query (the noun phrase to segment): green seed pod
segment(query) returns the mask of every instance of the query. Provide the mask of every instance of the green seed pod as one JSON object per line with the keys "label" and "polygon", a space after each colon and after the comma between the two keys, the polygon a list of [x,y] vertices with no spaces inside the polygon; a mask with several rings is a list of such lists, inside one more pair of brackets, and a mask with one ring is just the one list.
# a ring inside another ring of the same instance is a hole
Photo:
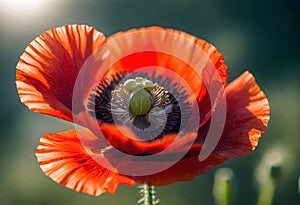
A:
{"label": "green seed pod", "polygon": [[151,81],[147,80],[146,80],[143,82],[144,86],[143,86],[146,90],[150,91],[150,92],[154,90],[154,85]]}
{"label": "green seed pod", "polygon": [[142,88],[143,89],[138,89],[134,91],[130,94],[129,103],[129,108],[132,114],[137,115],[143,115],[147,113],[151,108],[152,104],[152,95],[146,90]]}
{"label": "green seed pod", "polygon": [[128,79],[130,80],[125,81],[124,86],[125,89],[129,92],[133,91],[137,86],[136,81],[132,79]]}

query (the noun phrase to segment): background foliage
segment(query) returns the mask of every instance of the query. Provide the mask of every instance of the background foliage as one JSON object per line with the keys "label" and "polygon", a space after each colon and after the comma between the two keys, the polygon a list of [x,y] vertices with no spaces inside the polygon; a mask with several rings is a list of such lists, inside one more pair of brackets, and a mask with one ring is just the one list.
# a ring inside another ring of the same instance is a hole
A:
{"label": "background foliage", "polygon": [[[254,73],[258,84],[262,87],[270,102],[271,108],[271,120],[268,128],[255,152],[244,158],[231,160],[221,166],[230,167],[234,173],[234,180],[235,190],[234,204],[254,205],[258,197],[258,191],[255,171],[261,162],[266,159],[271,161],[282,157],[282,174],[276,186],[274,204],[300,204],[298,188],[298,180],[300,173],[300,159],[299,137],[300,111],[299,105],[300,99],[299,84],[300,60],[300,0],[285,0],[279,1],[263,0],[242,1],[236,0],[215,0],[207,1],[191,0],[172,1],[166,0],[123,0],[77,1],[67,0],[63,1],[35,0],[28,1],[0,0],[0,73],[0,188],[0,204],[11,205],[49,205],[70,204],[74,205],[113,204],[135,204],[138,196],[136,187],[121,186],[115,195],[106,194],[96,198],[71,191],[56,184],[42,173],[36,161],[34,154],[39,138],[46,133],[63,131],[73,127],[60,120],[30,112],[19,101],[15,86],[15,67],[21,54],[27,45],[36,37],[50,28],[72,23],[81,23],[91,25],[108,36],[119,31],[124,31],[134,27],[156,25],[178,29],[202,38],[215,45],[224,55],[229,68],[230,81],[247,69]],[[193,182],[177,183],[171,186],[161,187],[157,189],[162,204],[214,204],[212,189],[215,169],[204,175],[197,177]],[[275,153],[275,158],[269,157],[270,153]]]}

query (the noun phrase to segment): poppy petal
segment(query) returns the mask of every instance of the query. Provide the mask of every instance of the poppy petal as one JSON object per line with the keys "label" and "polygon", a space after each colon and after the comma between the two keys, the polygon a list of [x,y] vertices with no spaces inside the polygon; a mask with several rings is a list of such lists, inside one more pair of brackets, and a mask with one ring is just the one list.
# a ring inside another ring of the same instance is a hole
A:
{"label": "poppy petal", "polygon": [[268,101],[264,93],[256,83],[252,74],[247,71],[246,72],[229,84],[225,89],[227,101],[227,116],[223,134],[216,148],[215,152],[221,153],[229,158],[242,156],[248,154],[256,148],[259,139],[266,129],[270,116],[270,109]]}
{"label": "poppy petal", "polygon": [[[39,162],[40,166],[44,173],[50,177],[56,182],[62,185],[79,192],[83,192],[95,196],[97,196],[105,192],[115,193],[118,185],[123,184],[132,185],[136,182],[129,178],[121,175],[116,172],[113,172],[103,167],[92,158],[92,156],[88,154],[81,144],[81,140],[91,141],[96,138],[91,132],[84,130],[72,130],[55,134],[48,134],[42,137],[36,151],[36,155]],[[95,156],[104,158],[102,154]],[[81,138],[80,140],[76,135],[80,134]],[[93,146],[96,145],[93,143],[89,143]]]}
{"label": "poppy petal", "polygon": [[94,28],[84,25],[65,25],[65,26],[51,29],[38,37],[30,43],[21,57],[17,65],[16,76],[16,82],[18,91],[21,101],[33,111],[57,117],[65,120],[72,121],[72,102],[73,88],[78,74],[85,61],[90,55],[94,51],[105,42],[105,38],[102,33],[98,32]]}
{"label": "poppy petal", "polygon": [[[197,136],[197,133],[188,133],[182,136],[175,134],[170,134],[166,135],[161,138],[155,139],[151,141],[142,141],[138,139],[132,131],[128,128],[124,126],[118,126],[118,127],[114,125],[102,124],[100,128],[102,133],[110,145],[121,151],[128,154],[135,155],[144,155],[155,154],[165,150],[164,154],[169,153],[182,152],[187,151],[192,145]],[[166,151],[167,147],[169,149]]]}
{"label": "poppy petal", "polygon": [[[195,177],[208,171],[221,164],[228,159],[226,156],[224,156],[213,154],[203,161],[199,161],[198,155],[191,157],[182,159],[175,164],[171,167],[161,172],[151,175],[146,176],[132,177],[138,183],[147,183],[156,186],[164,186],[172,184],[176,182],[180,182],[191,181]],[[160,166],[158,163],[154,166]]]}
{"label": "poppy petal", "polygon": [[[134,29],[124,32],[118,33],[108,38],[107,44],[110,49],[111,56],[118,60],[113,65],[106,75],[111,76],[117,72],[124,71],[131,72],[137,69],[153,66],[157,68],[161,67],[167,69],[167,71],[156,69],[155,72],[159,75],[170,78],[173,82],[180,83],[183,79],[190,87],[196,98],[204,92],[200,90],[204,87],[202,80],[202,76],[195,70],[194,66],[198,68],[200,73],[207,67],[213,66],[219,75],[222,82],[225,85],[228,77],[227,71],[227,67],[224,63],[223,56],[219,53],[215,47],[205,41],[183,32],[171,29],[166,29],[158,27],[147,27],[149,28]],[[169,71],[176,73],[177,76],[171,75],[171,77]]]}

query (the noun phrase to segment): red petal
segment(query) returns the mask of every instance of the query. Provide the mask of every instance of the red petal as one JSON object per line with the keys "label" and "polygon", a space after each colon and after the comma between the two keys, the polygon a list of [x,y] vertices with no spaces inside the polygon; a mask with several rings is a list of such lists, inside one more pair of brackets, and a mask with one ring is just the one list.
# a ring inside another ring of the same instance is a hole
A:
{"label": "red petal", "polygon": [[17,65],[16,76],[16,82],[18,91],[21,101],[33,111],[61,118],[72,122],[72,101],[73,89],[76,78],[83,64],[93,51],[106,41],[104,35],[93,28],[85,25],[67,25],[62,27],[51,29],[40,36],[30,43],[21,57]]}
{"label": "red petal", "polygon": [[[133,185],[135,182],[127,177],[121,175],[116,172],[113,172],[103,167],[98,163],[86,152],[76,134],[80,134],[81,140],[91,141],[96,138],[88,130],[72,130],[70,131],[54,134],[48,134],[41,138],[40,143],[36,151],[36,155],[41,167],[45,174],[52,178],[56,182],[62,185],[79,192],[83,192],[95,196],[99,195],[104,192],[115,193],[118,185],[121,184]],[[97,155],[98,158],[104,156],[102,155]],[[96,145],[93,143],[89,143],[91,144]]]}
{"label": "red petal", "polygon": [[187,151],[192,145],[197,136],[197,133],[189,133],[183,136],[180,136],[176,134],[172,134],[166,135],[161,138],[150,141],[141,141],[135,137],[135,134],[131,132],[129,128],[118,126],[102,124],[100,128],[104,136],[110,144],[117,149],[122,151],[131,155],[144,155],[155,154],[162,151],[166,150],[168,147],[173,149],[169,149],[165,154],[169,153],[182,152]]}
{"label": "red petal", "polygon": [[[126,32],[120,32],[108,38],[107,44],[113,57],[116,61],[106,75],[109,76],[116,72],[125,70],[130,72],[134,70],[151,66],[166,68],[168,72],[161,70],[155,70],[156,73],[165,77],[169,77],[174,82],[178,83],[185,87],[181,82],[182,79],[188,84],[196,98],[200,100],[205,94],[206,96],[205,87],[202,82],[203,77],[207,78],[207,70],[213,68],[219,76],[221,82],[225,85],[228,77],[227,67],[224,63],[223,56],[219,53],[215,47],[205,41],[183,32],[170,29],[165,29],[158,27],[148,27],[150,28],[133,29]],[[176,76],[169,74],[170,70],[178,75]]]}
{"label": "red petal", "polygon": [[230,158],[242,156],[248,154],[256,148],[259,138],[266,128],[270,117],[270,109],[268,101],[264,93],[256,83],[253,75],[246,71],[245,73],[228,85],[229,86],[225,89],[227,100],[227,115],[226,122],[222,137],[217,146],[215,151]]}
{"label": "red petal", "polygon": [[[134,177],[132,178],[138,183],[147,183],[156,186],[163,186],[172,184],[176,182],[180,182],[189,181],[193,180],[195,176],[202,174],[211,169],[227,160],[228,159],[224,156],[217,155],[213,154],[203,161],[199,161],[198,156],[191,157],[189,158],[185,158],[179,161],[173,166],[159,173],[153,175]],[[156,166],[160,166],[157,163]]]}

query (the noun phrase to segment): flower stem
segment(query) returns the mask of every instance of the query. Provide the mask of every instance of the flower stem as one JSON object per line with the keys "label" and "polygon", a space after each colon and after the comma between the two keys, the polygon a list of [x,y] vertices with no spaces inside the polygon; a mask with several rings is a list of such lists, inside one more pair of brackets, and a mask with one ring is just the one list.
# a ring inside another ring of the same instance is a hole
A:
{"label": "flower stem", "polygon": [[258,203],[256,204],[261,205],[272,205],[273,198],[274,196],[275,184],[273,179],[270,179],[266,184],[262,185],[259,196]]}
{"label": "flower stem", "polygon": [[138,200],[138,204],[143,205],[158,205],[159,203],[159,199],[155,197],[156,192],[155,191],[154,186],[148,185],[149,184],[144,184],[139,187],[140,189],[139,193],[141,197],[142,198]]}

